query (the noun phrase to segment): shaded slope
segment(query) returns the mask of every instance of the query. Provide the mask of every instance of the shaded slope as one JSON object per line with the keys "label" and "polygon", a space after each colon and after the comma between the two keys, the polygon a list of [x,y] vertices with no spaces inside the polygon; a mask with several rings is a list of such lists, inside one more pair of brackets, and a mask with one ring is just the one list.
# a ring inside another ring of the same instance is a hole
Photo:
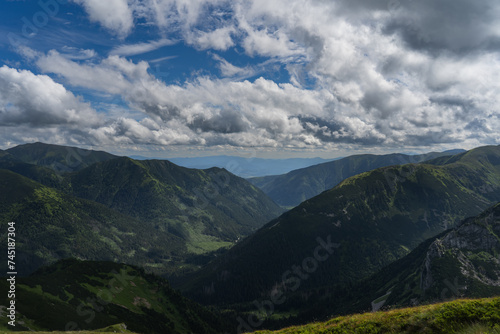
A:
{"label": "shaded slope", "polygon": [[[421,242],[453,226],[463,218],[476,215],[494,202],[500,200],[500,147],[484,147],[470,151],[460,159],[442,166],[422,164],[382,168],[347,179],[331,190],[305,202],[273,221],[232,249],[223,257],[202,270],[194,280],[182,286],[191,296],[208,303],[239,303],[261,298],[268,299],[277,291],[287,293],[292,289],[339,285],[345,286],[374,273],[381,268],[405,255]],[[312,256],[320,243],[318,237],[330,245],[331,255],[325,260],[313,262]],[[291,284],[298,279],[301,284]]]}
{"label": "shaded slope", "polygon": [[6,169],[29,178],[35,181],[43,184],[50,187],[59,188],[61,187],[62,176],[61,176],[56,172],[54,170],[47,167],[34,165],[34,164],[25,163],[8,153],[2,156],[0,152],[0,169]]}
{"label": "shaded slope", "polygon": [[[17,330],[30,328],[40,330],[65,330],[96,329],[110,326],[122,322],[128,330],[140,333],[171,333],[175,334],[194,333],[222,333],[224,325],[220,317],[197,304],[188,300],[172,289],[167,281],[156,276],[145,274],[143,270],[135,267],[107,262],[87,262],[75,260],[63,260],[51,266],[40,269],[30,277],[18,279],[16,286],[16,306],[18,322]],[[6,306],[8,301],[6,295],[0,297],[0,304]],[[7,317],[2,317],[0,327],[6,328]],[[8,289],[7,282],[4,278],[0,284],[3,289]],[[109,329],[117,330],[116,326]]]}
{"label": "shaded slope", "polygon": [[282,175],[267,176],[255,178],[250,178],[249,181],[260,188],[278,204],[285,207],[292,207],[297,205],[304,201],[317,195],[324,191],[332,188],[346,178],[381,167],[411,163],[417,163],[438,157],[442,155],[449,156],[453,154],[456,150],[439,153],[431,153],[419,155],[392,154],[386,155],[372,155],[368,154],[351,156],[334,161],[292,171],[286,174]]}
{"label": "shaded slope", "polygon": [[[460,226],[433,240],[431,244],[412,255],[414,260],[405,267],[405,271],[400,264],[387,269],[385,273],[385,280],[382,284],[383,278],[377,276],[372,280],[379,284],[376,294],[387,288],[392,288],[393,293],[387,298],[385,305],[408,305],[426,302],[433,302],[444,299],[463,297],[473,298],[500,295],[500,203],[476,217],[465,220]],[[407,271],[411,268],[412,272]]]}
{"label": "shaded slope", "polygon": [[[429,303],[434,303],[457,298],[473,298],[499,296],[500,291],[500,213],[500,203],[475,217],[467,219],[454,228],[424,242],[403,258],[392,263],[367,279],[347,289],[337,289],[333,286],[307,290],[307,300],[302,293],[290,297],[289,308],[280,311],[285,312],[295,310],[296,315],[285,322],[289,324],[309,322],[315,319],[326,319],[335,314],[344,314],[397,307],[403,307]],[[267,326],[277,325],[272,321],[267,321]]]}
{"label": "shaded slope", "polygon": [[3,160],[15,160],[15,157],[13,156],[8,152],[4,150],[0,150],[0,159]]}

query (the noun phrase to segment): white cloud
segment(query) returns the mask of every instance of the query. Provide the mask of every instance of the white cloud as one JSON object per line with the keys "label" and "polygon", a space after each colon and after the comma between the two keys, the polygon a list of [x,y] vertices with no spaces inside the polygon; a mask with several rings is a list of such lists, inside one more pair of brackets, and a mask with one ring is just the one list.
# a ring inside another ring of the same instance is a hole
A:
{"label": "white cloud", "polygon": [[202,50],[207,49],[212,49],[217,50],[224,51],[235,45],[234,44],[231,34],[235,32],[234,27],[230,27],[226,26],[212,31],[206,32],[198,30],[188,34],[188,38],[187,42],[193,45]]}
{"label": "white cloud", "polygon": [[256,75],[256,70],[255,70],[248,66],[244,68],[238,67],[230,63],[226,60],[219,56],[214,54],[212,56],[215,60],[219,62],[219,68],[223,77],[229,77],[235,79],[244,79]]}
{"label": "white cloud", "polygon": [[94,126],[100,123],[102,119],[89,104],[81,101],[81,99],[75,96],[61,85],[55,82],[49,77],[45,75],[36,75],[29,71],[23,70],[20,71],[4,65],[0,70],[0,123],[2,126],[15,125],[35,125],[44,127],[48,126],[65,124],[70,125],[77,125]]}
{"label": "white cloud", "polygon": [[131,88],[130,82],[126,76],[129,75],[138,75],[137,71],[147,71],[148,65],[142,62],[131,70],[127,70],[126,64],[120,64],[127,61],[117,56],[111,56],[105,61],[98,66],[91,64],[80,64],[64,57],[56,51],[52,50],[46,55],[39,57],[36,63],[44,72],[55,73],[66,78],[71,85],[86,87],[114,94],[119,94]]}
{"label": "white cloud", "polygon": [[108,29],[112,31],[122,38],[126,37],[132,31],[134,24],[133,12],[128,3],[127,0],[72,0],[76,3],[83,6],[88,14],[91,20],[98,22]]}
{"label": "white cloud", "polygon": [[[239,145],[277,147],[324,147],[345,143],[420,146],[443,142],[459,142],[472,136],[472,129],[484,128],[484,140],[492,140],[493,136],[484,124],[474,120],[492,113],[498,98],[490,94],[486,102],[483,94],[497,85],[494,78],[500,73],[500,62],[488,70],[462,62],[446,61],[447,66],[440,66],[437,60],[421,59],[417,62],[408,57],[418,72],[406,74],[400,78],[405,81],[388,81],[373,65],[369,57],[349,52],[350,62],[332,67],[320,61],[316,63],[320,88],[309,90],[290,84],[279,84],[261,77],[253,82],[220,80],[201,77],[182,86],[165,84],[149,73],[147,62],[134,63],[118,56],[111,56],[96,64],[81,64],[63,58],[53,50],[48,55],[40,57],[37,63],[43,71],[58,74],[73,85],[115,94],[127,101],[130,107],[145,113],[147,122],[155,122],[156,128],[147,127],[132,120],[121,120],[92,132],[97,138],[127,142],[127,138],[130,143],[173,144]],[[233,66],[217,56],[213,56],[227,70],[226,74],[241,74],[241,69]],[[435,77],[430,84],[423,82],[422,78],[431,78],[425,71],[432,71]],[[433,87],[446,80],[446,90],[435,91]],[[477,94],[467,93],[471,83],[481,90]],[[473,74],[481,69],[486,76],[478,80]],[[479,62],[493,63],[495,59],[488,57]],[[468,94],[469,102],[456,98]],[[489,122],[498,122],[497,118],[490,117]],[[325,58],[330,56],[329,51],[325,51]],[[477,86],[482,80],[484,87]],[[463,129],[470,123],[469,130]],[[449,83],[452,77],[456,82]]]}
{"label": "white cloud", "polygon": [[[132,32],[134,20],[140,19],[155,25],[168,39],[121,46],[112,51],[112,55],[100,61],[75,62],[54,51],[41,55],[25,50],[25,56],[35,60],[42,71],[58,75],[71,85],[118,95],[134,109],[144,113],[145,117],[141,122],[125,116],[93,131],[94,136],[103,140],[145,144],[228,145],[279,147],[333,147],[337,145],[364,145],[423,146],[444,143],[491,143],[499,140],[494,130],[499,125],[500,75],[498,16],[500,5],[492,0],[479,4],[466,0],[451,1],[389,2],[385,0],[289,1],[156,0],[103,2],[74,0],[84,6],[91,18],[122,37]],[[260,78],[252,82],[244,80],[263,70],[257,66],[236,66],[220,56],[213,55],[223,79],[199,77],[182,84],[165,83],[152,76],[147,62],[136,63],[119,56],[140,54],[167,45],[174,37],[197,49],[225,51],[231,48],[252,57],[263,57],[289,71],[290,83],[278,84],[269,78]]]}
{"label": "white cloud", "polygon": [[129,56],[135,55],[142,54],[156,50],[162,47],[172,45],[177,42],[167,39],[159,39],[161,40],[134,44],[127,44],[116,47],[110,52],[110,55]]}
{"label": "white cloud", "polygon": [[87,49],[80,49],[73,47],[68,46],[64,46],[62,49],[63,53],[62,55],[67,58],[69,59],[78,60],[86,60],[91,59],[97,56],[97,52],[95,50]]}

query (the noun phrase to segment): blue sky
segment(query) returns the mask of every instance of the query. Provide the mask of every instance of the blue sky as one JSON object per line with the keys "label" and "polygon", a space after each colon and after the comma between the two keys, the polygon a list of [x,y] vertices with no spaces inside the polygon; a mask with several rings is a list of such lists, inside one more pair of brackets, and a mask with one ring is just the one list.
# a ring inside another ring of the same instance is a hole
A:
{"label": "blue sky", "polygon": [[0,148],[36,141],[101,149],[117,153],[162,157],[219,154],[252,154],[264,157],[322,156],[327,158],[357,153],[418,152],[499,144],[500,66],[500,4],[496,1],[434,0],[335,0],[246,1],[200,0],[3,0],[0,7]]}

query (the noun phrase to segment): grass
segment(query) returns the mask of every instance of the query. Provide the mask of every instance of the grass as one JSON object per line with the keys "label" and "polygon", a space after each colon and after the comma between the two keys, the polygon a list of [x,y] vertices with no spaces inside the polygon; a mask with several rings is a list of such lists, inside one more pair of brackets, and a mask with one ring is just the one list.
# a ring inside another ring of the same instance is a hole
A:
{"label": "grass", "polygon": [[[118,325],[113,325],[102,329],[91,331],[50,331],[52,332],[44,331],[36,332],[34,333],[41,334],[55,334],[59,333],[64,334],[92,334],[115,333],[126,333],[133,334],[133,332],[127,330],[125,324],[116,324]],[[23,334],[30,334],[35,332],[29,331],[31,332],[19,331],[21,332],[16,332],[14,333]],[[12,333],[14,332],[6,331],[0,331],[0,334],[7,333]]]}
{"label": "grass", "polygon": [[394,310],[337,317],[325,322],[287,328],[277,331],[261,331],[255,332],[262,334],[304,334],[365,333],[369,334],[384,333],[461,333],[465,334],[474,333],[488,333],[495,334],[500,333],[500,297],[485,299],[465,299],[449,302]]}
{"label": "grass", "polygon": [[459,334],[500,334],[500,330],[499,328],[495,328],[491,329],[489,326],[479,323],[470,326],[456,333]]}

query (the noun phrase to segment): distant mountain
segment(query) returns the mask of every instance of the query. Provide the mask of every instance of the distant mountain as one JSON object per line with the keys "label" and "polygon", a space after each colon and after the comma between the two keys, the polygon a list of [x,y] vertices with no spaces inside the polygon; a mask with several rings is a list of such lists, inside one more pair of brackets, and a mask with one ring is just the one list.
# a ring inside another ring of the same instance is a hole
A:
{"label": "distant mountain", "polygon": [[[16,309],[17,313],[16,330],[73,331],[85,329],[96,329],[111,326],[110,332],[124,328],[137,333],[178,334],[193,333],[208,334],[223,333],[225,324],[220,316],[185,298],[171,288],[167,281],[156,276],[147,274],[140,268],[109,262],[90,262],[74,260],[63,260],[51,266],[42,268],[28,278],[18,278],[16,282]],[[4,316],[0,321],[0,330],[11,330],[7,324],[8,318]],[[1,290],[9,291],[8,282],[5,278],[0,281]],[[0,305],[8,305],[7,292],[0,297]],[[123,325],[112,326],[119,323]]]}
{"label": "distant mountain", "polygon": [[453,150],[440,153],[433,152],[427,154],[415,155],[396,154],[380,155],[373,155],[369,154],[361,155],[356,155],[292,171],[283,175],[275,175],[252,178],[247,179],[252,183],[261,189],[278,204],[284,207],[293,207],[310,198],[314,197],[322,192],[332,188],[346,178],[381,167],[411,163],[418,163],[442,156],[448,156],[464,152],[464,150]]}
{"label": "distant mountain", "polygon": [[285,294],[306,292],[313,287],[336,286],[345,287],[373,274],[385,266],[407,254],[420,243],[452,227],[465,217],[476,215],[493,203],[500,200],[500,146],[488,146],[475,149],[451,158],[441,165],[413,164],[380,168],[347,179],[332,189],[314,197],[269,223],[257,232],[240,243],[191,278],[180,285],[187,294],[205,303],[227,304],[236,303],[240,305],[256,300],[267,300],[281,293]]}
{"label": "distant mountain", "polygon": [[36,143],[20,145],[6,150],[10,155],[23,162],[48,167],[58,172],[66,172],[77,171],[89,166],[94,163],[108,160],[116,158],[117,156],[101,151],[97,151],[89,150],[73,147],[54,145],[37,142]]}
{"label": "distant mountain", "polygon": [[282,210],[261,191],[245,180],[219,168],[213,168],[205,170],[197,170],[180,167],[168,161],[162,160],[138,161],[124,157],[95,164],[79,172],[67,176],[68,187],[74,195],[100,203],[118,211],[146,222],[157,231],[171,233],[185,239],[189,249],[195,253],[200,253],[230,244],[260,228],[266,222],[282,213]]}
{"label": "distant mountain", "polygon": [[189,168],[204,169],[215,167],[223,168],[238,176],[247,178],[261,176],[283,174],[293,170],[310,166],[329,161],[321,158],[301,158],[279,159],[268,159],[251,157],[247,158],[235,156],[224,156],[193,157],[181,158],[168,158],[168,160],[180,166]]}

